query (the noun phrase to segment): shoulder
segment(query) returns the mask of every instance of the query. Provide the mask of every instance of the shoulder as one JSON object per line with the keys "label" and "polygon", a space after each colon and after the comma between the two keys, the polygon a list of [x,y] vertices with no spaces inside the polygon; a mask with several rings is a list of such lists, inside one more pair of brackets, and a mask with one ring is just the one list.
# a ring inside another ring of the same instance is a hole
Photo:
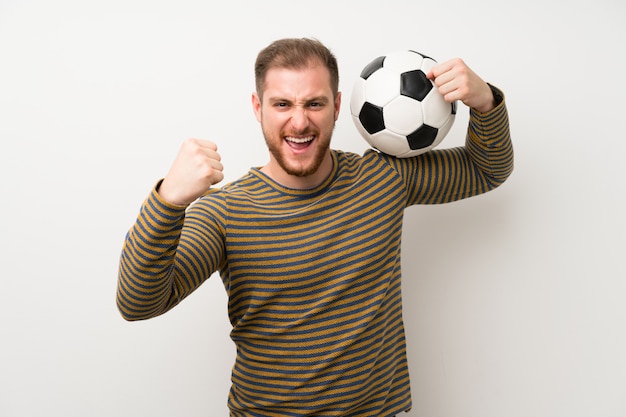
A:
{"label": "shoulder", "polygon": [[379,181],[384,178],[386,182],[399,180],[399,172],[398,164],[408,163],[408,161],[399,161],[394,157],[370,148],[361,155],[349,152],[335,151],[337,164],[337,178],[343,178],[350,177],[370,181],[372,180]]}
{"label": "shoulder", "polygon": [[334,157],[334,159],[339,167],[349,167],[363,164],[384,162],[388,158],[394,158],[384,154],[374,149],[370,148],[365,151],[362,155],[352,152],[337,150],[332,150]]}

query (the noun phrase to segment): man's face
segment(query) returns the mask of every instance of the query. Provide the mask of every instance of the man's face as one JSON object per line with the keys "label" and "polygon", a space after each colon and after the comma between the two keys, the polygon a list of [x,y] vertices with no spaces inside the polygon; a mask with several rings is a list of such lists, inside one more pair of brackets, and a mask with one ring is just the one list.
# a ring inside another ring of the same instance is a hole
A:
{"label": "man's face", "polygon": [[274,174],[279,173],[279,176],[295,177],[305,180],[321,175],[320,183],[330,172],[319,172],[321,165],[325,168],[332,165],[330,154],[330,142],[335,123],[339,113],[341,94],[334,99],[330,84],[330,76],[328,71],[323,65],[313,65],[303,69],[297,70],[281,68],[270,69],[267,74],[262,102],[257,94],[253,94],[252,101],[254,112],[262,127],[263,133],[270,152],[270,160],[268,166]]}

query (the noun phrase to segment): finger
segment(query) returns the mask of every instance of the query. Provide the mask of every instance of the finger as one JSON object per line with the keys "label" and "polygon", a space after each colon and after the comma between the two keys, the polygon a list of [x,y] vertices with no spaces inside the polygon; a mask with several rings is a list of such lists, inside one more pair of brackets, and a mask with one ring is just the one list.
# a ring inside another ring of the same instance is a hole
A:
{"label": "finger", "polygon": [[213,151],[217,151],[217,145],[213,142],[209,140],[201,139],[197,139],[197,142],[200,147],[212,150]]}
{"label": "finger", "polygon": [[210,165],[213,170],[218,172],[222,172],[224,168],[222,163],[217,159],[211,159],[210,161]]}
{"label": "finger", "polygon": [[194,138],[191,138],[186,140],[183,146],[186,150],[189,155],[195,155],[204,158],[214,159],[219,161],[221,158],[220,154],[217,151],[217,145],[212,141]]}
{"label": "finger", "polygon": [[435,65],[428,71],[427,77],[432,80],[437,78],[448,72],[453,68],[454,64],[454,60],[449,60],[442,62]]}
{"label": "finger", "polygon": [[455,77],[453,71],[447,70],[449,71],[439,74],[436,78],[432,80],[438,92],[442,95],[448,94],[452,92],[458,88],[458,81]]}
{"label": "finger", "polygon": [[196,138],[188,138],[183,142],[183,147],[188,147],[192,149],[204,149],[202,150],[208,149],[216,151],[218,146],[213,142],[209,140]]}
{"label": "finger", "polygon": [[211,165],[212,167],[212,171],[210,179],[211,180],[211,184],[214,185],[222,181],[224,177],[223,171],[224,167],[223,167],[222,163],[217,160],[212,160]]}

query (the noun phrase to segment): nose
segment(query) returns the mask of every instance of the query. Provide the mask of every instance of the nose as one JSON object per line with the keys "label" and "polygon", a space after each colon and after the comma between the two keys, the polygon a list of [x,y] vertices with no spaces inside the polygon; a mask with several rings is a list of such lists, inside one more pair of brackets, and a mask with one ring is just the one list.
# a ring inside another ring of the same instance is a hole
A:
{"label": "nose", "polygon": [[291,117],[291,124],[294,129],[298,132],[302,132],[309,126],[309,121],[307,113],[305,108],[299,107],[295,107]]}

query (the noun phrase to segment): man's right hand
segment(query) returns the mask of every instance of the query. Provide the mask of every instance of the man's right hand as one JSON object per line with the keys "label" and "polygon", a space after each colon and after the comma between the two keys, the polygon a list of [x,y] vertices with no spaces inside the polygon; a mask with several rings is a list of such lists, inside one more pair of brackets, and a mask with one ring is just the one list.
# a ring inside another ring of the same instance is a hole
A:
{"label": "man's right hand", "polygon": [[220,182],[224,178],[221,160],[216,144],[207,140],[191,138],[184,141],[177,156],[168,173],[162,182],[158,190],[159,195],[168,203],[181,206],[188,205],[204,194],[211,186]]}

